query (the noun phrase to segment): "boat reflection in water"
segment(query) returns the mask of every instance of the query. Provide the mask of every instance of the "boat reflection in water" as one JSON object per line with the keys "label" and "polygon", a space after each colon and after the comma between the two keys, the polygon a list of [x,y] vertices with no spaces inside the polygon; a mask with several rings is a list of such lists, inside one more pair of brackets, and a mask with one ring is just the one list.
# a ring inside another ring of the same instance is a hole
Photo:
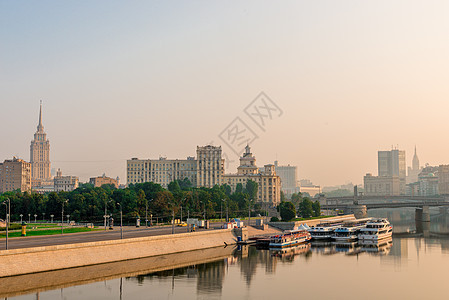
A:
{"label": "boat reflection in water", "polygon": [[389,253],[393,244],[392,239],[391,237],[378,241],[371,241],[367,240],[359,241],[359,245],[361,246],[361,252],[365,252],[373,254],[386,255]]}
{"label": "boat reflection in water", "polygon": [[290,247],[284,248],[269,248],[269,250],[271,254],[271,256],[280,258],[283,260],[294,260],[294,257],[301,254],[305,254],[309,252],[311,248],[311,244],[309,243],[305,243],[307,244],[302,244]]}

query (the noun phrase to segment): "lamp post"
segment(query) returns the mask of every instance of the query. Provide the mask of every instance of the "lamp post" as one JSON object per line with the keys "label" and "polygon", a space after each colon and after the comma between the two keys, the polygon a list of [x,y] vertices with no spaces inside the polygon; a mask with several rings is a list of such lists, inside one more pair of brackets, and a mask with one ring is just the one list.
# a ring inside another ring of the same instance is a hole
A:
{"label": "lamp post", "polygon": [[28,214],[29,218],[29,223],[31,223],[30,219],[31,215],[32,214]]}
{"label": "lamp post", "polygon": [[145,223],[147,229],[148,227],[148,199],[146,199],[146,204],[145,219]]}
{"label": "lamp post", "polygon": [[182,206],[180,206],[181,211],[180,214],[181,214],[180,217],[180,221],[182,224]]}
{"label": "lamp post", "polygon": [[104,229],[106,232],[107,228],[107,203],[109,202],[105,201],[105,205],[104,220]]}
{"label": "lamp post", "polygon": [[121,239],[123,239],[123,233],[122,218],[122,207],[120,203],[118,203],[116,204],[120,206],[120,227]]}
{"label": "lamp post", "polygon": [[64,206],[66,202],[67,204],[68,200],[64,200],[62,203],[62,210],[61,217],[62,215],[61,224],[61,233],[63,236],[63,228],[64,222],[63,224],[64,210]]}
{"label": "lamp post", "polygon": [[52,214],[50,215],[51,219],[51,223],[53,223],[53,221],[54,215]]}
{"label": "lamp post", "polygon": [[20,214],[20,219],[21,217],[20,223],[24,222],[23,221],[23,214]]}
{"label": "lamp post", "polygon": [[35,219],[35,223],[37,223],[37,214],[34,214]]}
{"label": "lamp post", "polygon": [[220,223],[222,219],[222,201],[220,204]]}
{"label": "lamp post", "polygon": [[43,222],[45,222],[45,213],[46,212],[42,213],[43,217]]}
{"label": "lamp post", "polygon": [[67,223],[69,226],[70,220],[70,215],[67,215]]}
{"label": "lamp post", "polygon": [[176,233],[175,232],[174,219],[174,209],[172,209],[172,234]]}
{"label": "lamp post", "polygon": [[6,219],[6,242],[5,247],[6,245],[6,250],[8,250],[8,229],[10,222],[10,199],[8,198],[2,203],[5,205]]}

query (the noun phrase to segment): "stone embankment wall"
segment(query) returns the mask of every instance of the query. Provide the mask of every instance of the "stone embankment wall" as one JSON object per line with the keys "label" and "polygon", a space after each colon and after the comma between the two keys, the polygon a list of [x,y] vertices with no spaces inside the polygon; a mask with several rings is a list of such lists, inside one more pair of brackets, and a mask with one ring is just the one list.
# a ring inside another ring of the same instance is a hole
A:
{"label": "stone embankment wall", "polygon": [[155,256],[178,253],[227,245],[235,244],[237,240],[233,230],[222,230],[204,231],[200,232],[127,239],[52,246],[7,250],[0,251],[0,277],[11,276],[86,266]]}
{"label": "stone embankment wall", "polygon": [[291,230],[295,227],[297,227],[301,225],[302,224],[306,224],[309,226],[314,226],[321,223],[330,221],[343,220],[354,220],[355,218],[356,217],[352,214],[348,214],[350,215],[345,215],[333,217],[317,219],[301,221],[287,222],[270,222],[268,223],[269,225],[282,230]]}

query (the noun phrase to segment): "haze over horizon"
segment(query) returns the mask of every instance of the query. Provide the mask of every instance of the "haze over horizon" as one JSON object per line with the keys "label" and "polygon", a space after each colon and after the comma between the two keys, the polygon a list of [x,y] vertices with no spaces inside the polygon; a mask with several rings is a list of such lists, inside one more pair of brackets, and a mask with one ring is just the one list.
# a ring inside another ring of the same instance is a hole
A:
{"label": "haze over horizon", "polygon": [[[449,108],[449,38],[449,3],[445,1],[308,2],[302,1],[285,1],[281,7],[276,1],[219,2],[131,1],[60,2],[54,1],[22,2],[2,1],[0,5],[0,86],[2,105],[0,112],[0,161],[16,156],[29,160],[29,147],[38,122],[39,100],[43,99],[43,125],[50,141],[52,168],[61,168],[64,174],[79,176],[82,182],[105,173],[126,182],[126,159],[195,156],[196,145],[222,145],[225,152],[236,162],[239,158],[217,137],[236,117],[240,117],[259,137],[250,145],[260,167],[278,160],[280,164],[298,165],[298,178],[306,178],[321,186],[362,182],[366,173],[377,174],[377,150],[389,150],[393,146],[406,151],[406,162],[410,166],[415,144],[422,164],[449,164],[449,143],[443,139],[447,131],[446,115]],[[282,109],[282,115],[268,122],[264,132],[243,111],[262,90]],[[225,172],[235,172],[237,164],[233,162]]]}

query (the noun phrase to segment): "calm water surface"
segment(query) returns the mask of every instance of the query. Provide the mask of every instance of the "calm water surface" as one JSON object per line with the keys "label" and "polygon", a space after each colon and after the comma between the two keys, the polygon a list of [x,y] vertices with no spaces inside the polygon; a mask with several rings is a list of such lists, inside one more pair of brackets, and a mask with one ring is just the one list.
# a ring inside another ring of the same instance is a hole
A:
{"label": "calm water surface", "polygon": [[449,299],[449,293],[449,216],[438,209],[431,210],[431,224],[414,224],[414,209],[390,210],[373,210],[369,215],[387,217],[393,223],[395,235],[392,241],[378,247],[344,247],[322,244],[313,244],[299,247],[288,253],[282,254],[267,250],[258,250],[254,247],[245,247],[240,250],[236,250],[226,258],[211,262],[187,267],[133,277],[120,278],[45,291],[14,297],[7,299],[280,299],[284,298],[335,299]]}

